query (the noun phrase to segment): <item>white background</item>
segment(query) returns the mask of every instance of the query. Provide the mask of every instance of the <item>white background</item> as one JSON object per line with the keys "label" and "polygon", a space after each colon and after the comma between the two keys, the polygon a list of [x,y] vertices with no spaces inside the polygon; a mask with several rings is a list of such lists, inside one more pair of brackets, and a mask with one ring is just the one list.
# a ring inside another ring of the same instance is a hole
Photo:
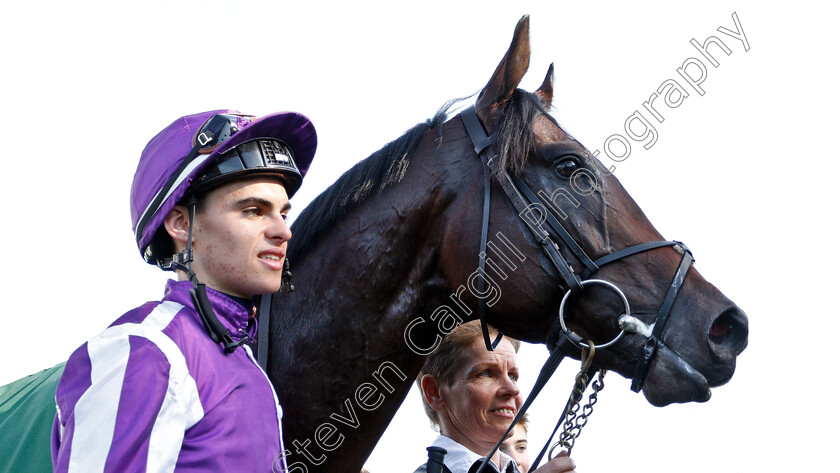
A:
{"label": "white background", "polygon": [[[502,57],[520,15],[531,13],[532,67],[521,86],[535,90],[551,62],[556,63],[555,117],[590,149],[601,149],[607,136],[622,132],[624,121],[689,57],[700,57],[688,40],[719,36],[732,50],[730,57],[718,53],[719,68],[709,68],[704,97],[693,92],[679,108],[666,110],[657,143],[648,151],[637,145],[628,159],[617,165],[616,174],[665,237],[686,241],[697,258],[697,268],[750,316],[750,346],[739,359],[736,376],[707,403],[654,408],[629,390],[629,381],[612,374],[574,453],[580,471],[728,472],[833,470],[836,460],[838,311],[836,264],[838,81],[836,8],[807,1],[789,3],[732,1],[686,2],[338,2],[331,4],[272,2],[14,2],[5,6],[0,25],[2,165],[0,186],[3,298],[0,385],[55,364],[126,310],[159,297],[166,275],[142,262],[133,243],[128,207],[129,188],[140,151],[153,135],[180,115],[218,108],[232,108],[258,115],[284,110],[298,110],[313,119],[321,138],[315,163],[294,203],[296,212],[348,168],[435,111],[444,101],[478,92]],[[413,391],[366,465],[374,473],[410,471],[426,458],[424,448],[433,437]],[[531,448],[538,451],[572,384],[572,363],[562,368],[532,410]],[[529,387],[547,353],[543,346],[526,346],[520,354],[523,387]],[[720,26],[734,29],[731,13],[737,12],[751,48],[715,30]]]}

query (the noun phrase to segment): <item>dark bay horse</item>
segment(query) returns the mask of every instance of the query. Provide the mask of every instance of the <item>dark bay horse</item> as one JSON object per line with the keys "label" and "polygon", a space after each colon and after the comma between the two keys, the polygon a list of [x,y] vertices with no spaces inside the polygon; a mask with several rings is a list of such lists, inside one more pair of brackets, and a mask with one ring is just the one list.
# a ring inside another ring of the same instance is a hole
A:
{"label": "dark bay horse", "polygon": [[[558,319],[558,309],[568,285],[499,185],[507,174],[516,176],[547,201],[546,206],[582,250],[595,259],[632,246],[663,239],[615,178],[548,115],[552,98],[553,69],[535,94],[516,89],[529,64],[528,18],[518,24],[509,50],[476,100],[475,113],[486,131],[496,137],[485,269],[478,270],[483,213],[484,169],[460,115],[448,120],[445,109],[351,169],[304,210],[295,223],[289,257],[293,265],[296,291],[273,299],[268,370],[284,410],[284,439],[291,471],[358,472],[409,391],[425,357],[440,338],[461,321],[476,318],[481,301],[486,305],[488,321],[507,335],[529,342],[543,342]],[[709,400],[711,387],[726,383],[734,373],[736,356],[747,346],[747,319],[741,310],[689,266],[683,283],[677,289],[659,348],[651,358],[643,385],[644,395],[653,405]],[[683,257],[669,245],[622,258],[598,270],[596,276],[622,289],[636,317],[652,326]],[[610,289],[592,285],[564,313],[571,331],[596,341],[610,340],[618,333],[616,318],[625,307]],[[632,378],[646,338],[628,335],[596,354],[594,364]],[[585,270],[578,256],[565,244],[558,249],[576,275]]]}

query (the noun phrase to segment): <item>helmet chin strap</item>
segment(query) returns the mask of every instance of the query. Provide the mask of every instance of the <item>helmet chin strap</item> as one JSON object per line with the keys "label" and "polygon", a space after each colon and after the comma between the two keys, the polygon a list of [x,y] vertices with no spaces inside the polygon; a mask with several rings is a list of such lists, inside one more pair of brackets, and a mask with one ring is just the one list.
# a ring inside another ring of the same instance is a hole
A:
{"label": "helmet chin strap", "polygon": [[206,286],[198,281],[196,274],[191,268],[191,263],[193,259],[193,255],[191,247],[195,213],[197,203],[195,197],[191,195],[186,202],[189,214],[189,226],[187,243],[184,251],[174,254],[170,264],[171,268],[183,271],[189,278],[193,286],[190,292],[194,306],[211,338],[216,343],[223,343],[225,354],[230,354],[238,347],[250,341],[250,337],[247,334],[238,340],[233,339],[228,329],[221,324],[214,312],[206,292]]}

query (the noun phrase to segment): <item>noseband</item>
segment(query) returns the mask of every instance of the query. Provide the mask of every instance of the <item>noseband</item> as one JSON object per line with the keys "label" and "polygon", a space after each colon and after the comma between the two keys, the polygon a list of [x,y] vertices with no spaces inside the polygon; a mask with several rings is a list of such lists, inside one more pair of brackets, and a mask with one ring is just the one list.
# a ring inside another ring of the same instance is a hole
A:
{"label": "noseband", "polygon": [[[625,313],[619,316],[618,322],[621,332],[611,341],[595,347],[602,348],[617,342],[625,332],[648,336],[642,348],[630,388],[636,393],[641,390],[651,361],[658,348],[663,344],[661,337],[676,298],[694,259],[691,253],[683,243],[676,241],[655,241],[634,245],[593,260],[588,255],[550,212],[545,211],[546,230],[540,223],[525,222],[527,226],[559,274],[566,289],[559,311],[558,319],[547,340],[549,349],[558,345],[560,332],[567,340],[585,348],[589,345],[565,326],[564,312],[567,302],[572,301],[581,293],[586,285],[599,285],[607,287],[619,295],[625,306]],[[681,261],[651,327],[631,315],[629,305],[621,289],[609,282],[591,278],[602,266],[633,255],[664,247],[673,247],[681,256]],[[543,206],[538,197],[520,177],[498,169],[498,165],[491,154],[490,146],[495,140],[495,135],[488,136],[473,107],[463,110],[460,114],[476,153],[484,164],[484,198],[479,263],[480,272],[483,276],[486,265],[487,236],[489,223],[491,172],[502,176],[500,185],[521,219],[533,208]],[[479,297],[478,313],[487,349],[493,351],[501,339],[501,333],[491,343],[487,322],[485,301]],[[583,266],[583,270],[578,276],[560,252],[560,244],[565,245]],[[485,281],[483,277],[479,280],[479,290],[483,292]]]}

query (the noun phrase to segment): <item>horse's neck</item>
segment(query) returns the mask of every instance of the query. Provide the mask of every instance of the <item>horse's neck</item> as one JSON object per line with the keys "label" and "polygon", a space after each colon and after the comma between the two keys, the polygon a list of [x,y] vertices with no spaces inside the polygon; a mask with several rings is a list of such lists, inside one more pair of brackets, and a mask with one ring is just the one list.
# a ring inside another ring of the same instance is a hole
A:
{"label": "horse's neck", "polygon": [[[293,448],[290,461],[304,461],[311,471],[358,471],[402,402],[422,364],[423,356],[409,346],[405,334],[411,320],[430,315],[448,294],[446,282],[438,271],[439,245],[429,223],[435,207],[434,202],[422,202],[421,195],[428,200],[433,193],[420,191],[415,180],[412,184],[404,182],[371,197],[360,207],[350,212],[303,254],[296,256],[293,267],[295,292],[283,295],[282,312],[273,322],[270,372],[285,412],[284,425],[286,446],[301,445],[308,439],[311,458]],[[316,430],[324,426],[321,434],[335,427],[337,433],[319,440]],[[285,383],[294,383],[294,389],[282,389]],[[412,191],[395,188],[409,185]],[[324,464],[314,465],[320,459]]]}

